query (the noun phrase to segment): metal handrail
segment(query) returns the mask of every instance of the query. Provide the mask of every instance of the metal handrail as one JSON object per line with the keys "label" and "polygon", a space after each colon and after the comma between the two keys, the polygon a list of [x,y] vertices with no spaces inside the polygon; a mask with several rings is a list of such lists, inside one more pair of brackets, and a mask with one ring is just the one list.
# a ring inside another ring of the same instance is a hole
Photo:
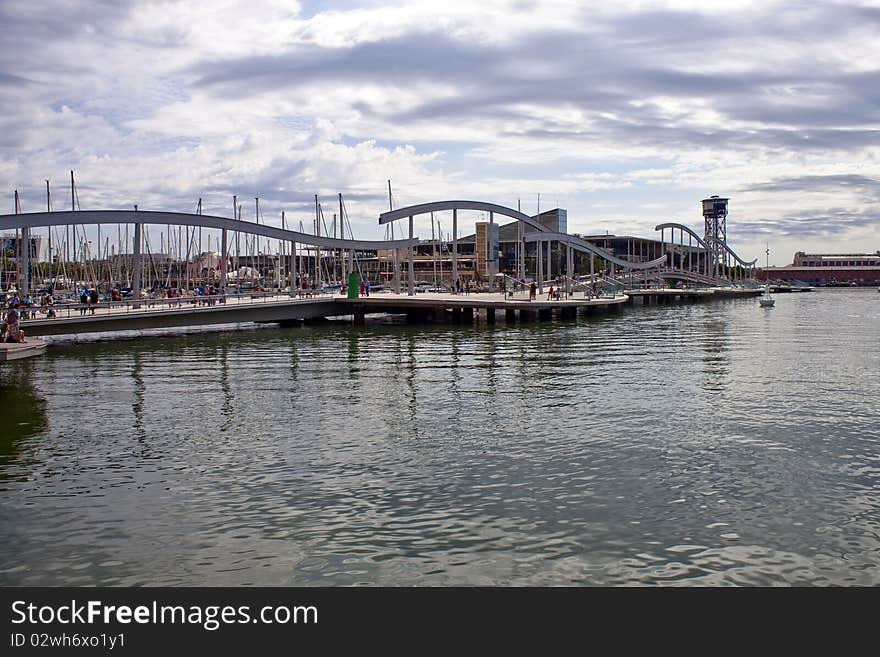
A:
{"label": "metal handrail", "polygon": [[[261,293],[245,292],[222,295],[187,295],[178,297],[164,298],[125,299],[120,301],[106,301],[95,304],[67,303],[62,302],[49,305],[36,304],[24,310],[29,315],[40,313],[46,315],[50,307],[54,310],[57,318],[64,316],[68,318],[74,317],[97,316],[93,311],[101,310],[101,316],[128,314],[133,311],[170,310],[185,310],[196,312],[212,309],[219,304],[228,305],[239,305],[246,303],[266,302],[283,298],[292,298],[296,296],[323,296],[329,294],[317,289],[308,289],[299,291],[293,290],[282,294],[266,292]],[[52,319],[47,317],[31,317],[21,320],[25,322],[35,319]],[[124,309],[120,312],[113,312],[113,309]],[[73,314],[79,312],[78,316]]]}

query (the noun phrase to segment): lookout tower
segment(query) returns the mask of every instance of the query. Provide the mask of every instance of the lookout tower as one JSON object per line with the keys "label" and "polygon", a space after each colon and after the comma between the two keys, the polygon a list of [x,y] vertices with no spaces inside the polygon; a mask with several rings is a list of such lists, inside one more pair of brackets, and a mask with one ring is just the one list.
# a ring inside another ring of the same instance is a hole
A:
{"label": "lookout tower", "polygon": [[721,270],[726,259],[726,251],[723,247],[726,242],[726,220],[728,212],[727,207],[729,199],[714,195],[701,201],[704,220],[704,239],[707,243],[711,270],[716,277],[722,274]]}

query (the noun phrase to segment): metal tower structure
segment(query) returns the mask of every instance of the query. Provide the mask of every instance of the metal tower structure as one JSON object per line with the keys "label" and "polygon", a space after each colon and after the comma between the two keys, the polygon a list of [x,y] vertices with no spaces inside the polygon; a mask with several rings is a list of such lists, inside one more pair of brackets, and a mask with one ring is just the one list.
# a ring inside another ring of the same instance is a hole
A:
{"label": "metal tower structure", "polygon": [[707,274],[715,277],[726,276],[727,251],[725,248],[727,241],[726,221],[728,212],[727,207],[729,199],[715,195],[701,201],[704,220],[704,240],[708,246]]}

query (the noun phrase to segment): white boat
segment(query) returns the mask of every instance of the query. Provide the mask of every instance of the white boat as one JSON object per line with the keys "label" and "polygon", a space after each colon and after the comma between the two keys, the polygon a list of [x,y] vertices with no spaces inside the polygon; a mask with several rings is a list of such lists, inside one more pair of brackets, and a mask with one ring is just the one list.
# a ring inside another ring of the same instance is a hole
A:
{"label": "white boat", "polygon": [[[757,299],[761,307],[774,307],[775,302],[770,293],[769,281],[765,285],[763,294]],[[769,244],[766,250],[767,263],[765,271],[769,275],[767,271],[769,268]]]}
{"label": "white boat", "polygon": [[0,342],[0,362],[11,361],[41,354],[45,352],[47,345],[44,341],[32,338],[28,338],[26,342],[22,343],[12,343]]}

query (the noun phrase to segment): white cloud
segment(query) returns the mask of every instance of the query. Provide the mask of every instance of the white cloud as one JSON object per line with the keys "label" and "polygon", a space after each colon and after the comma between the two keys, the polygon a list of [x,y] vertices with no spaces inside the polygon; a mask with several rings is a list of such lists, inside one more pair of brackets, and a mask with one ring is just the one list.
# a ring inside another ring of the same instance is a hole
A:
{"label": "white cloud", "polygon": [[[879,179],[880,65],[875,48],[878,6],[848,2],[807,6],[792,2],[534,3],[516,1],[377,3],[305,15],[297,2],[233,2],[39,3],[9,0],[0,7],[2,62],[0,66],[0,183],[23,190],[34,206],[46,176],[62,180],[75,167],[90,205],[188,208],[200,195],[221,212],[233,193],[266,199],[266,208],[306,212],[310,195],[349,194],[361,235],[379,236],[374,217],[384,209],[385,180],[393,179],[398,203],[467,196],[512,204],[541,192],[567,206],[574,231],[616,222],[621,230],[651,234],[658,219],[679,219],[698,226],[697,201],[712,192],[731,196],[731,226],[742,218],[744,248],[758,249],[762,225],[780,227],[780,263],[798,246],[796,212],[805,215],[804,240],[826,230],[829,249],[852,250],[880,240],[862,191],[846,182],[856,176]],[[765,183],[809,177],[827,184],[789,194]]]}

